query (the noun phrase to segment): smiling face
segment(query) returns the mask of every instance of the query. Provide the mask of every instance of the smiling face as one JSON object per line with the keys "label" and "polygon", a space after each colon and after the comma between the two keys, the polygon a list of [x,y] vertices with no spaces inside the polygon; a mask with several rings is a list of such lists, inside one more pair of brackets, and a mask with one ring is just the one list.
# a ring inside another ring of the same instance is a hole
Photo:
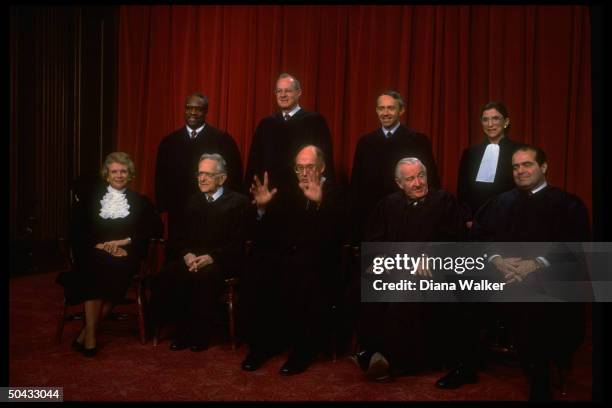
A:
{"label": "smiling face", "polygon": [[513,154],[512,160],[513,174],[514,180],[517,187],[522,190],[532,190],[545,182],[545,174],[547,170],[547,163],[545,162],[540,166],[536,160],[536,152],[529,150],[525,151],[519,150]]}
{"label": "smiling face", "polygon": [[293,79],[289,77],[285,77],[277,80],[275,91],[277,103],[280,109],[287,112],[293,110],[298,103],[301,93],[301,89],[295,89],[295,83]]}
{"label": "smiling face", "polygon": [[396,178],[396,182],[399,188],[403,190],[407,197],[414,200],[420,199],[428,194],[428,187],[426,171],[419,163],[402,163],[399,168],[399,178]]}
{"label": "smiling face", "polygon": [[510,119],[505,117],[496,109],[492,108],[484,111],[481,116],[481,120],[482,128],[484,133],[489,139],[493,143],[498,143],[504,135],[504,129],[508,126]]}
{"label": "smiling face", "polygon": [[126,187],[130,181],[129,174],[128,166],[126,165],[114,162],[107,166],[108,173],[106,179],[110,186],[115,189],[120,190]]}
{"label": "smiling face", "polygon": [[217,190],[217,189],[223,185],[227,177],[225,173],[218,173],[218,163],[216,160],[206,159],[199,161],[197,177],[198,181],[198,186],[201,192],[210,194],[214,194]]}
{"label": "smiling face", "polygon": [[377,100],[377,105],[376,110],[380,123],[381,121],[382,126],[388,129],[394,127],[399,121],[400,117],[404,112],[404,107],[400,108],[399,101],[391,96],[387,95],[381,95]]}
{"label": "smiling face", "polygon": [[185,109],[185,122],[190,128],[194,130],[200,127],[204,124],[207,113],[208,108],[205,104],[204,100],[197,96],[192,96],[187,99]]}

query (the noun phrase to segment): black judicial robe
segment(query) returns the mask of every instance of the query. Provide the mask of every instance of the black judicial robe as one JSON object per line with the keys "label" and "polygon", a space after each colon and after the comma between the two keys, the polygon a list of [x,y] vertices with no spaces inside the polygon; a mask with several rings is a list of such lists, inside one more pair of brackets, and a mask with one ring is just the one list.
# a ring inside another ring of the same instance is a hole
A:
{"label": "black judicial robe", "polygon": [[197,136],[195,140],[191,140],[185,126],[181,127],[164,138],[158,147],[156,163],[155,183],[156,203],[160,212],[168,212],[168,230],[170,239],[175,238],[181,223],[181,215],[190,196],[195,193],[199,192],[196,176],[200,156],[205,153],[218,153],[225,159],[227,166],[227,178],[225,186],[236,191],[240,190],[242,183],[242,165],[240,153],[234,139],[227,133],[207,124]]}
{"label": "black judicial robe", "polygon": [[359,242],[363,236],[366,221],[377,203],[384,197],[398,190],[395,180],[395,166],[400,159],[408,157],[415,157],[422,161],[427,170],[429,188],[436,188],[440,186],[438,172],[434,158],[430,140],[424,135],[401,124],[394,134],[389,138],[385,137],[381,128],[363,136],[359,139],[354,156],[351,178],[351,190],[352,220],[354,231],[354,241]]}
{"label": "black judicial robe", "polygon": [[342,191],[327,179],[323,185],[323,199],[320,207],[305,198],[301,190],[293,189],[284,205],[273,205],[276,196],[255,226],[254,263],[243,281],[241,296],[241,320],[247,342],[253,347],[270,351],[277,350],[283,343],[305,350],[315,351],[321,347],[324,334],[330,323],[330,312],[340,285],[340,254],[345,228],[345,199]]}
{"label": "black judicial robe", "polygon": [[513,178],[512,167],[512,155],[522,144],[514,141],[505,136],[499,141],[500,151],[494,181],[491,183],[480,182],[475,180],[483,157],[487,146],[490,144],[488,138],[480,144],[475,145],[465,149],[462,154],[458,171],[457,198],[464,208],[466,212],[466,217],[471,220],[479,208],[489,199],[504,192],[512,190],[515,186]]}
{"label": "black judicial robe", "polygon": [[[449,306],[442,304],[411,302],[403,303],[388,303],[362,303],[358,325],[359,342],[365,350],[381,352],[388,360],[393,370],[413,372],[423,369],[429,363],[441,361],[445,356],[446,348],[445,344],[446,311]],[[458,203],[451,194],[442,189],[433,189],[424,198],[416,202],[407,198],[403,191],[396,192],[382,199],[373,212],[368,222],[365,239],[370,242],[389,242],[464,241],[466,237],[466,229]]]}
{"label": "black judicial robe", "polygon": [[335,180],[333,153],[331,135],[327,123],[323,116],[315,112],[310,112],[300,109],[287,122],[283,119],[281,112],[277,112],[261,120],[256,129],[250,149],[245,179],[245,188],[247,192],[256,174],[263,183],[263,175],[266,170],[269,176],[270,188],[278,187],[281,196],[285,196],[288,190],[295,185],[294,160],[301,147],[311,144],[317,146],[324,152],[326,165],[325,176],[330,182]]}
{"label": "black judicial robe", "polygon": [[443,189],[432,190],[421,200],[415,202],[409,199],[403,191],[393,193],[382,199],[375,208],[369,220],[366,232],[366,241],[375,242],[405,242],[448,241],[452,242],[465,240],[466,234],[465,227],[461,218],[458,203],[452,195]]}
{"label": "black judicial robe", "polygon": [[[587,209],[578,197],[555,187],[548,186],[532,195],[517,189],[502,194],[488,201],[478,212],[470,235],[473,240],[499,242],[526,242],[525,248],[528,253],[528,242],[584,242],[590,240],[590,227]],[[545,358],[553,359],[563,367],[568,366],[572,356],[584,337],[584,303],[510,303],[508,309],[509,318],[513,324],[517,333],[519,350],[526,361],[536,361]],[[524,282],[531,284],[543,279],[576,280],[588,280],[587,272],[578,257],[576,263],[577,267],[572,273],[561,276],[549,276],[556,272],[554,256],[533,253],[533,256],[543,256],[551,263],[551,267],[540,269],[530,274]]]}
{"label": "black judicial robe", "polygon": [[[83,196],[74,208],[71,223],[71,240],[75,261],[75,270],[62,276],[57,282],[65,286],[68,304],[77,304],[89,299],[101,299],[119,303],[123,300],[134,275],[138,273],[139,262],[145,257],[149,238],[161,236],[162,226],[159,216],[152,203],[147,197],[129,189],[124,190],[130,213],[124,218],[108,219],[100,218],[101,200],[107,192],[107,184],[95,186],[90,193]],[[131,244],[122,247],[128,254],[123,257],[115,257],[102,250],[94,248],[96,244],[108,241],[122,239],[131,237]]]}
{"label": "black judicial robe", "polygon": [[[185,217],[175,242],[180,256],[174,261],[167,264],[155,279],[153,286],[153,309],[157,324],[168,322],[177,322],[179,333],[183,341],[191,341],[198,344],[207,342],[211,325],[214,320],[215,304],[225,286],[224,279],[241,275],[244,265],[244,247],[247,228],[246,216],[250,209],[248,198],[226,188],[221,196],[213,202],[207,202],[205,193],[199,192],[191,196],[185,208]],[[191,252],[197,256],[208,254],[213,258],[213,263],[195,272],[189,272],[182,257]]]}
{"label": "black judicial robe", "polygon": [[177,239],[177,246],[181,258],[188,253],[193,253],[197,256],[204,254],[209,254],[228,276],[237,276],[242,269],[245,238],[247,234],[247,223],[246,218],[250,208],[249,202],[246,196],[225,188],[223,194],[214,202],[207,202],[205,194],[200,192],[191,196],[186,206],[184,222]]}

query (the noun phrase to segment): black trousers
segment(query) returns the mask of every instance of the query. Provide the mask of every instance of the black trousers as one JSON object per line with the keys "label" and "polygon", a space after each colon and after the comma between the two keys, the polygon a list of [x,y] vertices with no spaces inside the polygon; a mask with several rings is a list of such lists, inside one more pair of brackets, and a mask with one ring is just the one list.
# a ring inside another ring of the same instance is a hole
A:
{"label": "black trousers", "polygon": [[166,265],[152,283],[152,306],[155,323],[159,325],[171,323],[177,325],[177,333],[175,337],[183,341],[199,344],[203,344],[209,341],[219,300],[225,287],[226,274],[220,266],[214,263],[203,268],[196,272],[189,272],[183,260],[177,260]]}
{"label": "black trousers", "polygon": [[334,263],[323,263],[321,257],[308,251],[295,251],[290,253],[280,254],[269,251],[254,253],[252,267],[243,275],[239,301],[239,324],[241,333],[251,348],[263,352],[274,353],[282,351],[286,346],[305,353],[315,353],[320,350],[329,330],[331,318],[332,295],[335,282],[335,272]]}

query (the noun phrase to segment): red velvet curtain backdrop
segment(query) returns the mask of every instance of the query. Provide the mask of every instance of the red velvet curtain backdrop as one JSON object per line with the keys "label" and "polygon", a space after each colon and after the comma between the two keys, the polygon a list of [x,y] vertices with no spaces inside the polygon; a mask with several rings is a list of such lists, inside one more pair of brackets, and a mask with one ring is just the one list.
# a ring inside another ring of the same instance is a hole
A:
{"label": "red velvet curtain backdrop", "polygon": [[587,6],[473,6],[122,6],[120,11],[119,64],[118,149],[133,155],[139,172],[134,188],[154,198],[155,156],[160,139],[183,124],[184,96],[197,90],[209,95],[208,124],[227,130],[236,140],[245,162],[257,122],[276,109],[272,90],[279,72],[290,72],[301,80],[303,92],[300,106],[324,114],[332,132],[336,170],[347,182],[357,139],[380,125],[375,114],[375,99],[385,88],[397,89],[405,98],[408,107],[401,121],[426,134],[431,138],[443,186],[455,193],[459,158],[463,149],[484,139],[478,117],[480,106],[493,99],[505,102],[510,111],[512,139],[539,145],[549,154],[549,182],[579,195],[591,210],[591,81],[589,12]]}

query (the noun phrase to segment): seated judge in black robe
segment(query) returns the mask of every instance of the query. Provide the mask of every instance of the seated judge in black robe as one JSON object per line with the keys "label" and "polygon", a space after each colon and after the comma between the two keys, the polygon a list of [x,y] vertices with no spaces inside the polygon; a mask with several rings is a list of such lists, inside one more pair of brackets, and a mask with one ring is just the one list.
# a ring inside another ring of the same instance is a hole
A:
{"label": "seated judge in black robe", "polygon": [[122,302],[142,259],[145,257],[148,240],[161,234],[162,226],[157,212],[149,199],[127,188],[135,173],[135,167],[130,157],[124,152],[114,152],[107,156],[101,169],[100,173],[105,183],[82,195],[73,212],[71,239],[75,262],[75,269],[59,280],[65,286],[67,302],[73,304],[84,302],[85,312],[85,326],[73,343],[73,347],[89,358],[96,354],[96,334],[99,320],[105,318],[110,312],[114,304]]}
{"label": "seated judge in black robe", "polygon": [[[513,173],[516,188],[500,195],[490,201],[478,212],[472,233],[475,240],[498,242],[584,242],[590,240],[590,228],[587,209],[578,197],[547,184],[545,176],[548,165],[543,151],[538,148],[528,146],[517,149],[512,158]],[[508,318],[514,329],[521,360],[531,379],[530,399],[548,399],[552,397],[549,380],[549,363],[554,361],[562,374],[570,370],[572,357],[584,338],[585,324],[585,303],[556,303],[504,303]],[[491,260],[501,277],[511,285],[529,285],[534,288],[542,287],[541,283],[550,280],[563,280],[588,281],[588,272],[581,265],[580,259],[575,260],[576,269],[563,268],[563,275],[555,276],[560,269],[556,267],[556,256],[543,253],[530,253],[528,246],[520,255],[522,260],[511,259],[517,255],[502,253]]]}
{"label": "seated judge in black robe", "polygon": [[351,221],[353,233],[352,242],[356,244],[362,241],[365,227],[369,216],[381,199],[397,190],[397,186],[392,177],[395,166],[400,159],[407,157],[414,157],[419,159],[427,169],[428,184],[430,188],[434,189],[440,186],[436,164],[433,155],[431,144],[427,136],[407,127],[400,123],[400,117],[405,111],[404,100],[398,92],[390,90],[377,97],[376,112],[381,124],[380,128],[359,138],[355,152],[351,176]]}
{"label": "seated judge in black robe", "polygon": [[249,352],[242,364],[243,370],[252,371],[258,369],[265,361],[289,345],[290,349],[289,357],[280,370],[280,375],[290,375],[303,372],[317,356],[327,337],[334,297],[338,286],[341,247],[344,225],[344,209],[341,192],[321,175],[326,168],[323,153],[318,147],[310,145],[300,150],[295,159],[295,171],[299,187],[288,193],[288,199],[283,202],[276,201],[277,188],[269,190],[267,172],[262,185],[257,178],[251,190],[258,210],[255,236],[254,267],[250,268],[243,281],[240,306],[244,336],[249,346]]}
{"label": "seated judge in black robe", "polygon": [[246,231],[244,222],[249,203],[246,197],[223,187],[226,177],[225,161],[219,154],[204,154],[200,159],[197,178],[200,192],[193,195],[188,202],[184,212],[184,225],[180,228],[176,246],[181,258],[167,264],[156,278],[153,285],[153,303],[157,326],[168,322],[176,325],[176,331],[170,347],[173,352],[189,348],[193,351],[200,351],[208,346],[217,303],[225,285],[225,279],[236,276],[240,273],[243,267],[243,254]]}
{"label": "seated judge in black robe", "polygon": [[506,106],[500,102],[489,102],[480,109],[480,121],[486,138],[483,142],[465,149],[462,154],[459,166],[457,188],[457,198],[465,212],[466,221],[471,224],[478,209],[490,198],[514,188],[511,159],[514,152],[521,144],[511,140],[508,136],[511,124]]}
{"label": "seated judge in black robe", "polygon": [[[408,372],[415,372],[424,368],[431,360],[440,358],[442,351],[437,340],[441,340],[442,332],[436,329],[446,326],[442,321],[446,305],[442,304],[412,302],[400,303],[384,302],[386,303],[362,303],[358,325],[358,340],[363,350],[355,356],[357,362],[370,378],[379,381],[388,381],[393,373]],[[391,242],[464,241],[466,236],[466,230],[458,203],[452,195],[441,189],[428,190],[427,169],[417,158],[404,158],[396,164],[396,183],[402,189],[382,199],[375,208],[368,222],[365,239],[374,242]]]}

